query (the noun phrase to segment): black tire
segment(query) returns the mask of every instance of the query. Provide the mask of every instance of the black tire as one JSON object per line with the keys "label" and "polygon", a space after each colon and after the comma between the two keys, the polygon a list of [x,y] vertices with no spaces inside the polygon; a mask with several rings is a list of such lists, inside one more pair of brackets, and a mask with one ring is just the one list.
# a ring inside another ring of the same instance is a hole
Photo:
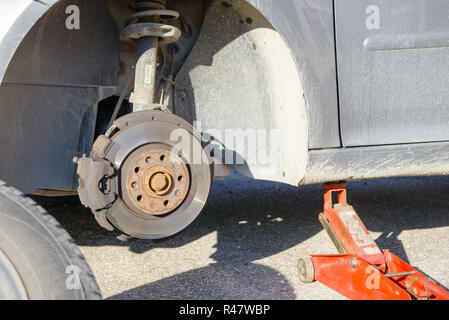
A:
{"label": "black tire", "polygon": [[19,298],[49,300],[58,299],[69,300],[100,299],[101,295],[93,274],[83,256],[71,237],[56,220],[32,200],[13,188],[8,187],[0,180],[0,298],[21,299]]}

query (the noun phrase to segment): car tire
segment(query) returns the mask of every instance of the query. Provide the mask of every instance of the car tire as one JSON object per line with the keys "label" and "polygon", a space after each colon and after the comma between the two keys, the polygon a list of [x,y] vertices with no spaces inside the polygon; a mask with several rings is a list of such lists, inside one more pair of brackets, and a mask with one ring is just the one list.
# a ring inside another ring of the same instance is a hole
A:
{"label": "car tire", "polygon": [[0,181],[0,299],[65,300],[80,300],[101,299],[100,291],[93,275],[81,252],[73,240],[60,224],[42,208],[29,198],[25,197],[22,193]]}

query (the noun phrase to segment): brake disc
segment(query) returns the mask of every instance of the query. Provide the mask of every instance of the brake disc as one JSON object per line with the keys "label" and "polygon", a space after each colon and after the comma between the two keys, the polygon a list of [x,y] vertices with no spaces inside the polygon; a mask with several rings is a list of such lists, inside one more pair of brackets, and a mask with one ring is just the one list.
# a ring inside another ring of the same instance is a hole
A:
{"label": "brake disc", "polygon": [[78,192],[82,203],[91,209],[100,225],[111,231],[115,227],[127,235],[138,238],[149,239],[158,239],[168,237],[181,231],[197,218],[206,203],[211,188],[213,173],[211,157],[205,150],[201,137],[188,122],[171,113],[159,111],[143,111],[129,114],[117,120],[104,136],[100,136],[95,142],[90,157],[83,156],[78,162],[79,187]]}

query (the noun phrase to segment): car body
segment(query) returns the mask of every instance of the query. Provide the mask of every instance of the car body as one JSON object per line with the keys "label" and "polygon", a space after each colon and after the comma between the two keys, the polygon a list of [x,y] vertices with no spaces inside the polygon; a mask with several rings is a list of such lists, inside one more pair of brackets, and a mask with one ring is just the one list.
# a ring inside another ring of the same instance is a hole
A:
{"label": "car body", "polygon": [[[267,175],[262,165],[247,161],[246,154],[237,148],[226,147],[246,160],[232,168],[250,177],[297,185],[369,178],[445,174],[449,171],[449,112],[446,88],[449,80],[449,66],[447,62],[449,26],[447,1],[391,0],[270,0],[198,1],[171,1],[171,6],[184,14],[189,35],[182,40],[173,95],[173,109],[176,114],[190,122],[201,121],[202,127],[222,132],[228,128],[244,130],[251,128],[278,130],[276,160],[280,169]],[[0,130],[0,177],[23,192],[32,193],[38,190],[75,191],[78,183],[73,158],[91,152],[102,101],[111,96],[119,96],[131,64],[132,53],[119,44],[120,20],[128,14],[117,9],[125,1],[47,0],[2,0],[0,4],[0,117],[4,120]],[[81,25],[80,29],[68,29],[66,25],[70,4],[80,7]]]}

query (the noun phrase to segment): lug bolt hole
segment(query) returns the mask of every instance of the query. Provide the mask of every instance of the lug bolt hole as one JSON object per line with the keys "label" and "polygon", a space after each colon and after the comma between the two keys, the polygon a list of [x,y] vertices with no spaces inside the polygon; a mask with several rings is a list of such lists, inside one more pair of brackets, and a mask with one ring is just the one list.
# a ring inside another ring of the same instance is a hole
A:
{"label": "lug bolt hole", "polygon": [[146,163],[149,163],[151,161],[151,157],[147,157],[145,160]]}
{"label": "lug bolt hole", "polygon": [[140,169],[141,168],[137,167],[134,169],[135,173],[138,173]]}
{"label": "lug bolt hole", "polygon": [[164,161],[165,159],[165,155],[161,155],[160,157],[160,161]]}
{"label": "lug bolt hole", "polygon": [[142,196],[140,194],[138,197],[137,195],[137,200],[140,202],[142,200]]}
{"label": "lug bolt hole", "polygon": [[178,181],[181,182],[182,182],[183,178],[183,176],[178,176]]}
{"label": "lug bolt hole", "polygon": [[167,200],[164,201],[164,205],[166,208],[169,204],[169,201]]}

